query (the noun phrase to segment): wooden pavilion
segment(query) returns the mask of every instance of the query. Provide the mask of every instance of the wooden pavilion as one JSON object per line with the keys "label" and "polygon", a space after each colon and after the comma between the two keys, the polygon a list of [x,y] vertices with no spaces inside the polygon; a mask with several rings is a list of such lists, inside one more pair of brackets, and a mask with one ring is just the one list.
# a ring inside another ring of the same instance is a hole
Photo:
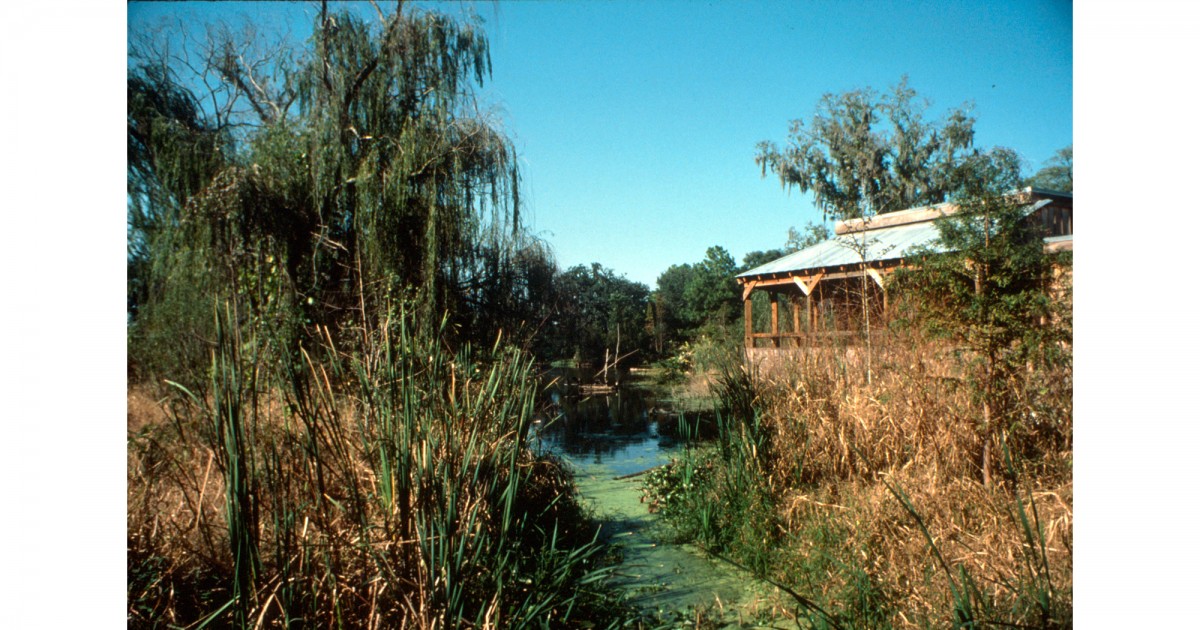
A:
{"label": "wooden pavilion", "polygon": [[[737,280],[742,287],[745,317],[745,345],[749,358],[778,349],[802,347],[838,338],[852,338],[861,331],[866,317],[878,322],[888,314],[888,276],[906,263],[905,255],[914,248],[925,245],[936,248],[938,236],[935,220],[956,211],[956,205],[946,203],[879,215],[867,221],[860,219],[841,221],[835,227],[835,237],[767,263],[738,275]],[[1046,230],[1045,245],[1047,251],[1063,251],[1072,249],[1072,194],[1027,188],[1017,193],[1021,203],[1028,204],[1030,220],[1040,222]],[[770,331],[755,331],[753,298],[756,292],[766,292],[770,307]],[[786,300],[791,306],[791,322],[780,321],[780,299]],[[864,291],[868,308],[864,314]]]}

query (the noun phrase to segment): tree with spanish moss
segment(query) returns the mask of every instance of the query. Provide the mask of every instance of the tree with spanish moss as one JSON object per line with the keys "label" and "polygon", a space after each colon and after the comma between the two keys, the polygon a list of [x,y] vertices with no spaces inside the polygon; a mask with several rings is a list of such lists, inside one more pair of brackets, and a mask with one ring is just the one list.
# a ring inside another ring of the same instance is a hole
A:
{"label": "tree with spanish moss", "polygon": [[919,99],[905,77],[889,92],[881,94],[868,87],[823,96],[808,123],[801,119],[792,121],[785,147],[770,141],[759,142],[756,159],[764,177],[770,172],[776,175],[784,188],[813,193],[817,207],[826,215],[838,219],[861,218],[945,201],[953,188],[948,176],[952,167],[974,144],[974,120],[963,107],[950,110],[942,120],[926,121],[927,102]]}
{"label": "tree with spanish moss", "polygon": [[[928,106],[908,84],[904,76],[896,86],[881,95],[869,87],[823,96],[808,125],[802,120],[792,121],[787,146],[782,148],[772,142],[760,142],[756,159],[765,178],[768,170],[776,175],[783,187],[813,193],[816,205],[824,216],[842,220],[861,219],[865,229],[838,238],[839,244],[854,252],[865,266],[871,244],[866,227],[876,215],[945,202],[954,187],[953,175],[961,158],[972,148],[975,123],[964,108],[952,109],[941,121],[927,121],[924,116]],[[866,379],[871,382],[871,361],[870,282],[864,270],[859,287],[866,358]]]}

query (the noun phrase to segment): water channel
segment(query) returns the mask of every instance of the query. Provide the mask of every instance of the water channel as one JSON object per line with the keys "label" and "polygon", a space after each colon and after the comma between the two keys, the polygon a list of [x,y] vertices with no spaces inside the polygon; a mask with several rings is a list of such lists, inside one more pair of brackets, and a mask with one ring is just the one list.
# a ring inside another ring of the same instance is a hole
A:
{"label": "water channel", "polygon": [[582,500],[602,522],[601,536],[616,545],[623,559],[612,579],[630,604],[670,626],[693,626],[702,617],[705,627],[739,628],[796,627],[782,620],[768,622],[779,595],[733,565],[711,558],[691,546],[668,543],[665,528],[642,502],[641,477],[622,478],[669,462],[682,446],[676,435],[679,419],[665,394],[633,375],[616,392],[588,394],[571,385],[578,373],[558,373],[560,380],[548,390],[549,402],[539,434],[542,446],[567,461],[573,469]]}

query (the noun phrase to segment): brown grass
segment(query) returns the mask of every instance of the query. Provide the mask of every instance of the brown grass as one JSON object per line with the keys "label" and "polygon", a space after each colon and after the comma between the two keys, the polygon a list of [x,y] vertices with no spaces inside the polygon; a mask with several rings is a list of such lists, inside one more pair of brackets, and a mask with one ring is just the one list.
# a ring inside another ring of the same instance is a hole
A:
{"label": "brown grass", "polygon": [[[956,573],[962,566],[985,592],[993,621],[1051,627],[1070,623],[1072,571],[1072,510],[1070,365],[1053,370],[1030,370],[1023,391],[1041,391],[1043,399],[1022,401],[1008,416],[1007,444],[1016,462],[1015,476],[1006,474],[989,489],[980,482],[983,444],[976,410],[951,349],[925,340],[892,338],[884,348],[876,348],[872,384],[866,384],[861,359],[838,348],[798,353],[753,378],[756,403],[769,435],[771,452],[761,458],[776,500],[781,547],[776,553],[774,578],[806,588],[836,610],[849,611],[868,582],[875,591],[877,613],[886,617],[885,623],[844,612],[851,626],[939,627],[951,624],[953,605],[946,578],[917,522],[887,487],[890,483],[908,496],[941,553]],[[1032,524],[1031,496],[1042,528],[1051,582],[1057,590],[1056,611],[1048,620],[1028,611],[1029,595],[1020,591],[1031,583],[1027,560],[1041,553],[1028,544],[1016,510],[1023,508]],[[992,470],[1008,471],[999,442],[993,449]],[[1065,387],[1034,387],[1047,382],[1066,383]]]}
{"label": "brown grass", "polygon": [[[264,566],[257,585],[250,626],[283,626],[282,587],[292,584],[292,612],[317,625],[352,627],[446,627],[447,612],[437,593],[438,578],[418,545],[413,516],[401,519],[402,504],[388,512],[377,501],[381,485],[374,456],[378,420],[360,399],[327,391],[331,405],[321,428],[323,457],[311,457],[305,426],[270,389],[260,392],[256,413],[247,411],[248,457],[255,457],[259,488],[254,497],[260,515],[255,532]],[[147,385],[133,385],[128,394],[127,546],[129,626],[147,627],[164,622],[184,626],[196,624],[226,603],[235,569],[230,553],[221,456],[204,436],[212,432],[203,413],[174,393],[155,392]],[[459,377],[443,392],[430,392],[434,404],[473,404],[448,417],[444,436],[433,430],[414,448],[448,471],[471,468],[463,464],[466,450],[452,437],[478,434],[483,441],[470,457],[482,461],[489,453],[514,449],[511,434],[493,435],[478,427],[507,427],[481,399],[483,384]],[[521,449],[516,464],[523,480],[516,509],[531,511],[520,524],[521,530],[581,524],[584,516],[573,499],[573,482],[560,464]],[[503,516],[496,503],[494,487],[510,477],[510,470],[491,468],[453,488],[440,486],[438,477],[425,480],[420,493],[459,491],[457,510],[479,516],[459,534],[472,542],[493,534]],[[559,531],[559,545],[569,545],[589,531]],[[421,495],[426,510],[455,508]],[[481,582],[491,566],[472,567]],[[324,492],[317,492],[318,467],[323,478]],[[484,602],[498,597],[486,592],[477,594]],[[293,513],[292,523],[272,520]],[[495,619],[500,613],[493,609],[484,619]],[[227,616],[216,619],[217,626],[230,622]],[[290,549],[290,558],[274,555]],[[500,622],[484,621],[485,628]]]}
{"label": "brown grass", "polygon": [[[192,602],[179,601],[175,592],[186,584],[197,589],[204,588],[190,577],[207,567],[229,565],[220,551],[225,529],[223,518],[223,482],[214,465],[214,453],[209,448],[178,439],[179,427],[169,422],[164,402],[159,402],[149,386],[132,387],[128,394],[127,503],[127,549],[130,578],[128,597],[132,606],[135,601],[154,601],[146,610],[131,614],[130,621],[155,618],[174,624],[190,620],[201,612],[191,606]],[[147,574],[145,583],[136,579],[142,566]]]}

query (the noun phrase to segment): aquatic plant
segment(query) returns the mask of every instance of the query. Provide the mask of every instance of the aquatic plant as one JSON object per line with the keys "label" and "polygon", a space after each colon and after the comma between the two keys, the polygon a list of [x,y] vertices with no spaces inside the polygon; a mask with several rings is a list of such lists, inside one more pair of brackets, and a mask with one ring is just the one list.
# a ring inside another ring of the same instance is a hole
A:
{"label": "aquatic plant", "polygon": [[[414,331],[411,312],[401,307],[373,330],[364,330],[359,346],[343,353],[326,334],[319,357],[301,349],[294,361],[271,353],[271,345],[253,335],[223,334],[214,353],[210,392],[204,397],[178,386],[163,400],[168,413],[130,433],[129,588],[131,626],[207,624],[223,626],[348,627],[409,625],[434,628],[560,625],[576,619],[607,615],[614,607],[603,587],[602,547],[576,501],[571,476],[554,457],[537,456],[527,447],[537,388],[530,356],[497,340],[490,349],[447,351],[443,338]],[[218,310],[217,330],[228,331],[234,306]]]}

